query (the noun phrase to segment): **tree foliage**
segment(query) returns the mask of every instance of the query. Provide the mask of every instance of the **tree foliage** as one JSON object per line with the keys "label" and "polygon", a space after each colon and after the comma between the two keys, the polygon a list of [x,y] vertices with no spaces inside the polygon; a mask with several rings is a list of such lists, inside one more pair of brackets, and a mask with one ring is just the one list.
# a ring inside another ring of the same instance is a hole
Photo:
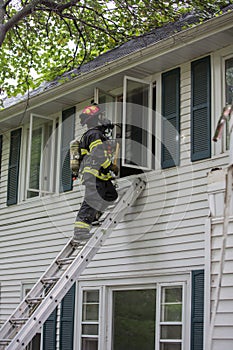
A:
{"label": "tree foliage", "polygon": [[119,0],[109,1],[99,0],[95,1],[91,0],[0,0],[0,91],[10,96],[25,92],[29,89],[35,88],[43,81],[50,81],[66,72],[94,58],[100,54],[119,45],[133,37],[141,34],[151,29],[176,20],[182,15],[195,9],[203,19],[214,14],[219,14],[221,7],[227,5],[230,1],[210,0],[206,1],[192,0],[181,1],[167,0]]}

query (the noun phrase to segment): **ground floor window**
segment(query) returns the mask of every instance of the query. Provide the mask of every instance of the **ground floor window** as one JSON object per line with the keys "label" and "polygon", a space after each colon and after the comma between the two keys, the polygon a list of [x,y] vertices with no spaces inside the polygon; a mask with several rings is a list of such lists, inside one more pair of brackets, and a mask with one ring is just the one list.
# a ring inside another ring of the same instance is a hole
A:
{"label": "ground floor window", "polygon": [[91,283],[86,285],[81,282],[78,295],[79,301],[76,305],[83,305],[77,309],[77,331],[74,350],[153,350],[185,350],[190,345],[191,325],[191,314],[189,314],[191,299],[191,294],[190,275],[178,281],[175,276],[171,276],[172,281],[165,282],[165,278],[161,277],[162,281],[142,285],[137,283],[129,285],[112,286],[108,284],[96,287]]}

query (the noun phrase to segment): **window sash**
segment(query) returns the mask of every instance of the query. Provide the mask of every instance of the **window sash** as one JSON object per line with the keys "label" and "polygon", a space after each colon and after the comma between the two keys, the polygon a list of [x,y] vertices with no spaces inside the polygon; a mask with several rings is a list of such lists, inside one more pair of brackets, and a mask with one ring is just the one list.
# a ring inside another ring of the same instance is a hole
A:
{"label": "window sash", "polygon": [[[152,94],[153,84],[143,80],[126,76],[124,77],[123,96],[123,117],[122,140],[122,166],[145,170],[152,170]],[[133,84],[138,90],[141,98],[141,103],[136,105],[136,103],[132,102],[129,93],[133,91],[129,89],[131,83],[131,89]]]}
{"label": "window sash", "polygon": [[[185,312],[184,308],[185,304],[185,284],[181,283],[173,282],[175,283],[163,284],[158,284],[158,298],[157,302],[159,306],[157,309],[157,313],[156,336],[157,341],[156,345],[156,349],[163,350],[163,345],[168,344],[180,344],[180,349],[183,349],[184,337],[184,320]],[[181,317],[181,321],[164,321],[163,309],[164,305],[182,305]],[[162,326],[175,327],[181,327],[180,333],[181,337],[180,339],[167,337],[167,338],[162,337]],[[181,288],[181,300],[177,301],[169,302],[165,300],[165,295],[164,291],[167,289],[176,289]]]}
{"label": "window sash", "polygon": [[[88,289],[82,289],[82,301],[81,299],[82,309],[80,323],[81,328],[80,331],[80,349],[85,350],[95,342],[95,348],[99,347],[100,322],[100,307],[101,293],[100,289]],[[93,320],[94,319],[88,319],[87,315],[91,315],[87,309],[87,307],[91,305],[98,306],[98,312],[95,312],[97,319]],[[90,296],[95,296],[94,299]]]}
{"label": "window sash", "polygon": [[[230,57],[224,61],[224,71],[225,89],[225,104],[233,104],[233,57]],[[227,120],[226,123],[225,134],[226,132],[225,144],[226,150],[229,150],[230,146],[229,124],[229,120]]]}
{"label": "window sash", "polygon": [[[27,179],[26,192],[27,198],[30,197],[30,192],[34,196],[39,196],[47,194],[54,194],[55,183],[54,179],[55,171],[54,167],[55,163],[55,139],[56,119],[44,116],[35,114],[31,114],[30,117],[29,140],[28,155],[28,160]],[[35,140],[36,140],[34,136],[40,137],[37,147],[38,155],[38,159],[34,158],[33,160],[33,155],[34,147],[36,147]],[[32,173],[33,169],[33,161],[34,159],[37,163],[34,164],[34,173]],[[40,122],[37,126],[37,120],[40,120]],[[34,185],[33,182],[33,175],[34,177]]]}

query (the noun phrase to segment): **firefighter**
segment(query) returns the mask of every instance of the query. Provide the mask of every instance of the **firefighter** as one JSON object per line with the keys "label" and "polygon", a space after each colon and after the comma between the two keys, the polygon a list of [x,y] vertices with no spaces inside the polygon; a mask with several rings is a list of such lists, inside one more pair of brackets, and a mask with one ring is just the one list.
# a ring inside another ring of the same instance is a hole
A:
{"label": "firefighter", "polygon": [[110,203],[115,201],[118,196],[117,192],[111,180],[113,172],[116,176],[118,173],[118,167],[112,163],[110,153],[109,155],[108,139],[105,133],[106,126],[101,123],[102,110],[99,105],[92,105],[85,108],[79,116],[80,120],[82,126],[87,125],[87,130],[80,139],[80,166],[79,173],[81,174],[82,180],[85,186],[85,193],[83,202],[77,215],[74,227],[74,233],[73,240],[76,241],[87,240],[91,237],[90,228],[98,213],[102,213]]}

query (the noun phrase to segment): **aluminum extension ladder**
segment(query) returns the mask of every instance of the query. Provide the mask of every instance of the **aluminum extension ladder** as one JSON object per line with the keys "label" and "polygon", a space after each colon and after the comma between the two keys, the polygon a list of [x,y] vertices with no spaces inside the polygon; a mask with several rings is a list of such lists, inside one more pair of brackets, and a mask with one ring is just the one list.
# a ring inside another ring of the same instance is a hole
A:
{"label": "aluminum extension ladder", "polygon": [[93,236],[86,242],[74,243],[71,238],[66,245],[39,280],[30,291],[2,327],[0,331],[0,349],[13,350],[25,349],[25,348],[42,326],[47,319],[76,281],[115,227],[146,186],[145,181],[138,177],[128,186],[115,204],[103,214],[104,218],[101,226],[95,229]]}

